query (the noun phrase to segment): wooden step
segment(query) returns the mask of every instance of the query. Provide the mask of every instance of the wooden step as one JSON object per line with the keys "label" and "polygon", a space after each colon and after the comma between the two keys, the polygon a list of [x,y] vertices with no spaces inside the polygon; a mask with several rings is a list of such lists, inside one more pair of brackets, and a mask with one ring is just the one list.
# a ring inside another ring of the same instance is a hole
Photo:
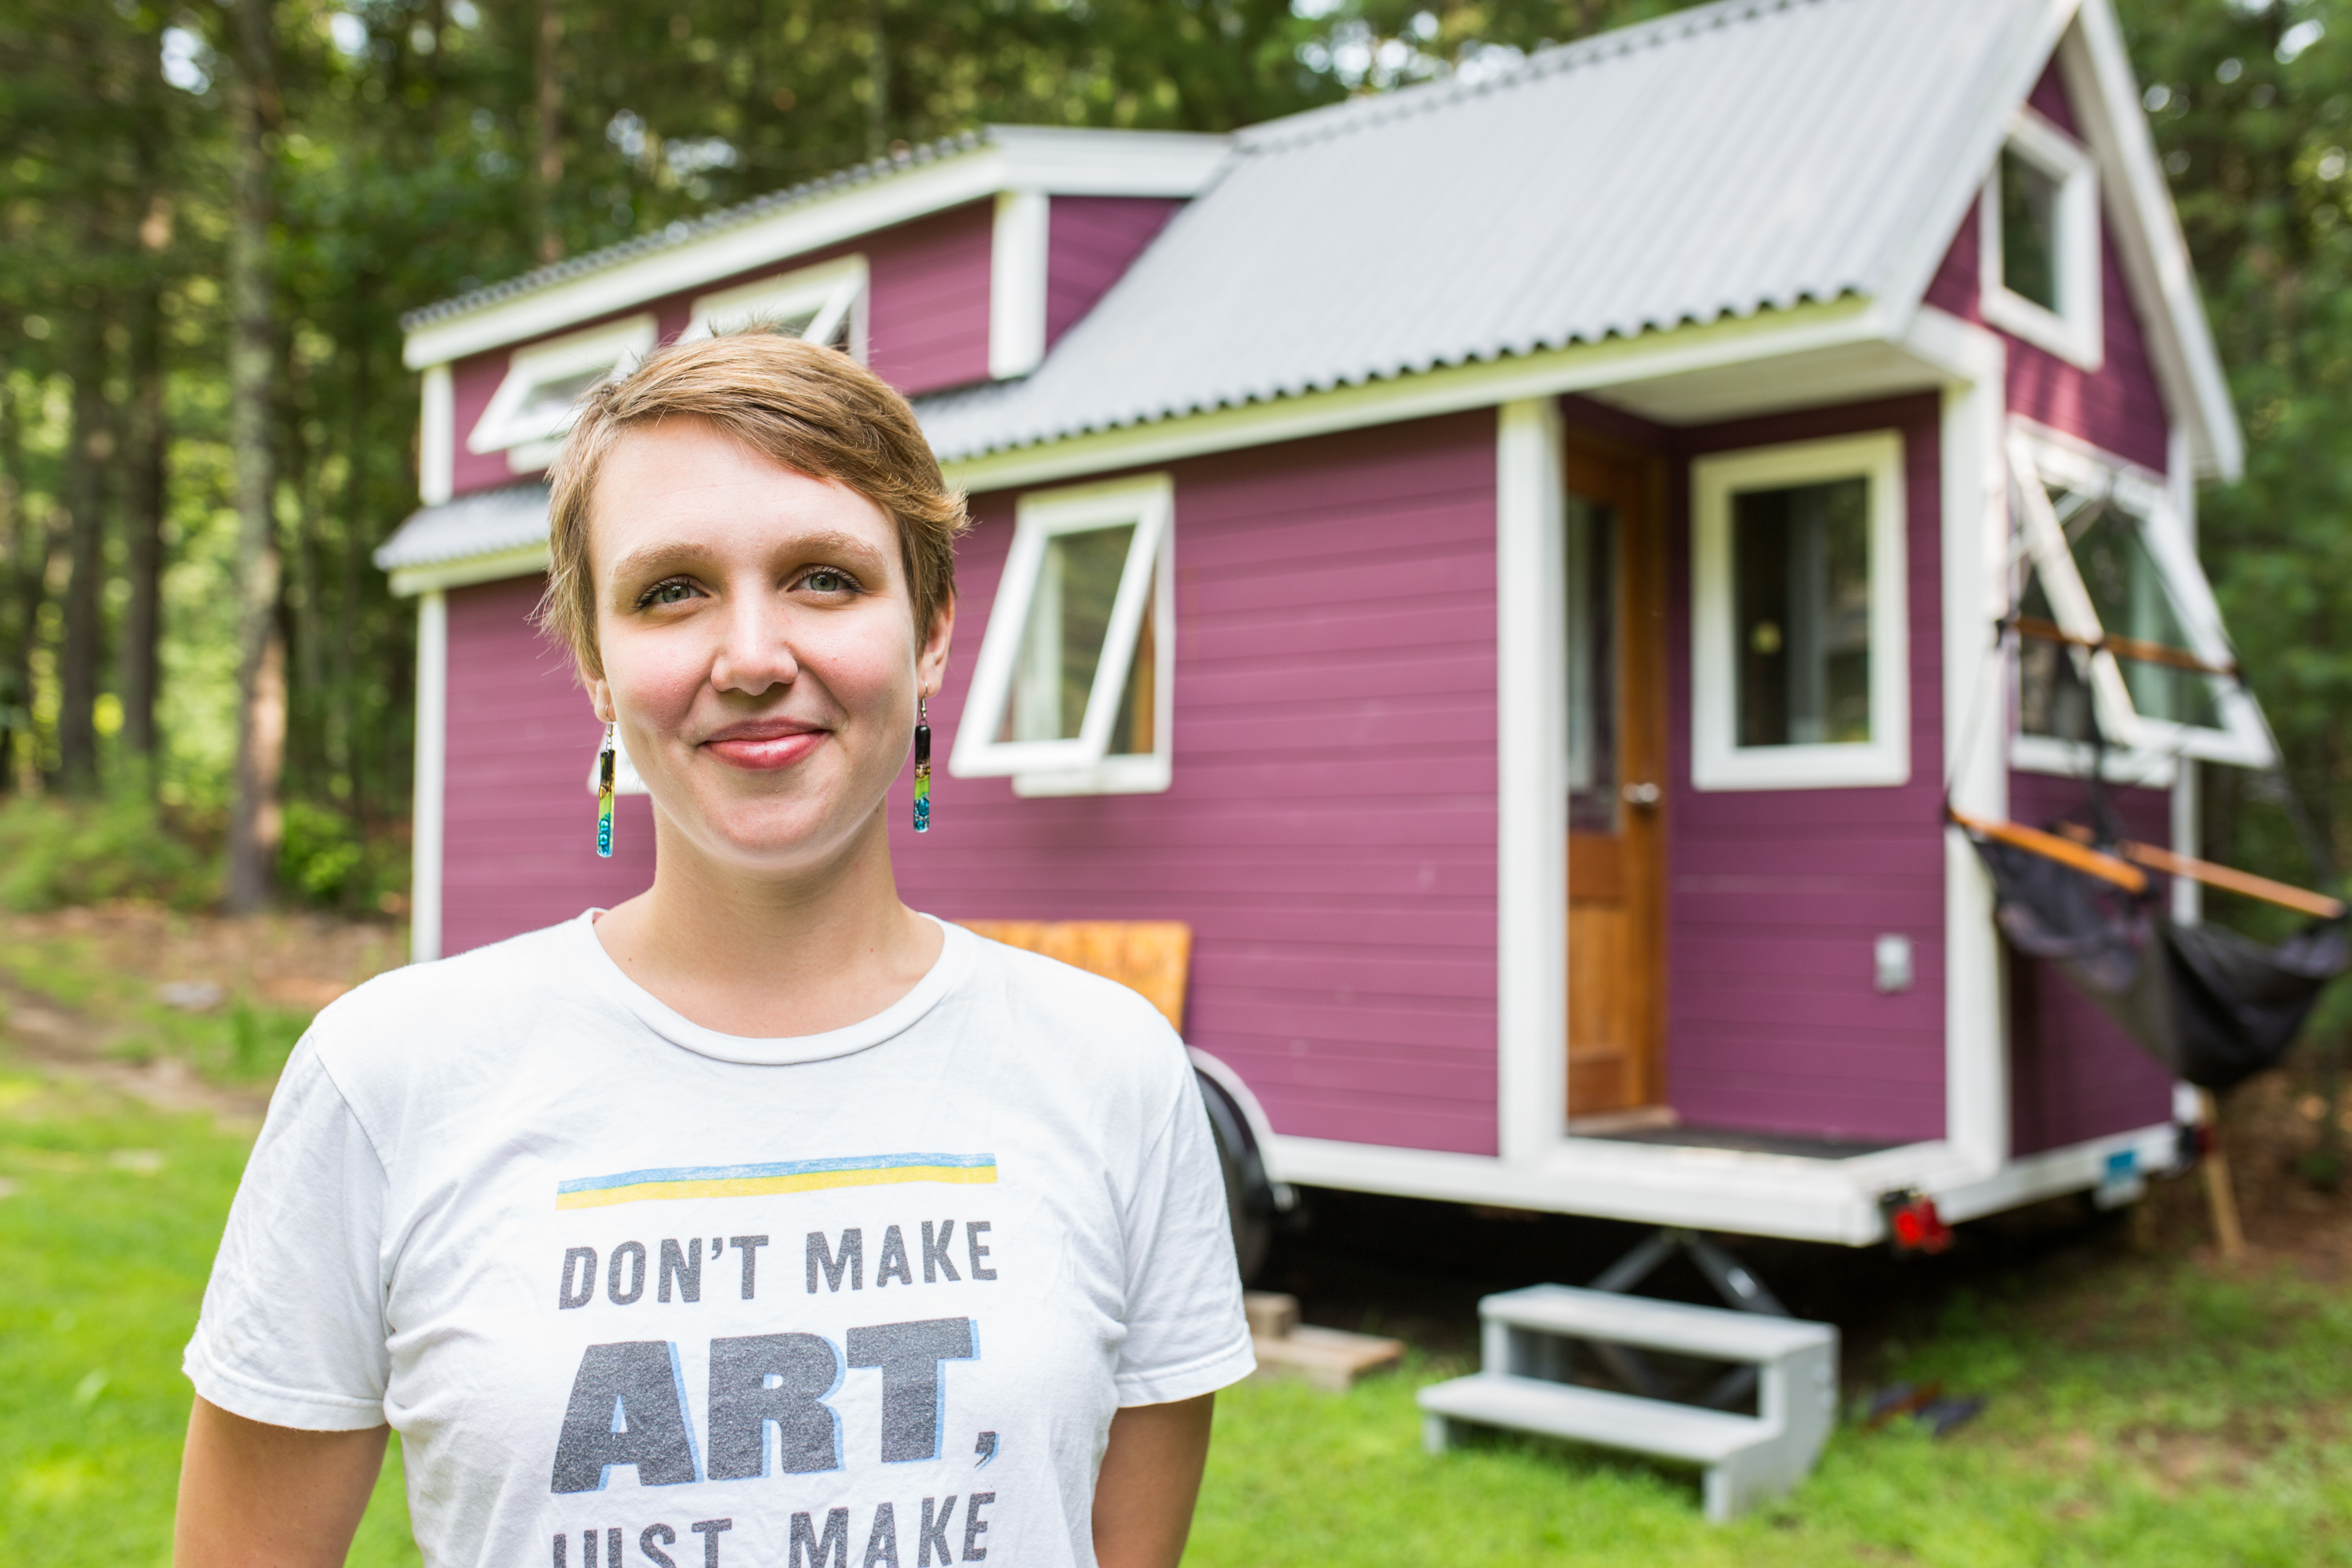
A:
{"label": "wooden step", "polygon": [[1563,1338],[1594,1340],[1721,1361],[1765,1363],[1818,1346],[1835,1346],[1837,1331],[1830,1325],[1556,1285],[1541,1285],[1484,1298],[1478,1310],[1484,1321]]}
{"label": "wooden step", "polygon": [[1717,1465],[1748,1448],[1773,1441],[1774,1431],[1758,1418],[1499,1373],[1482,1373],[1423,1388],[1417,1398],[1422,1408],[1430,1415],[1470,1424],[1507,1428],[1637,1452],[1703,1466]]}

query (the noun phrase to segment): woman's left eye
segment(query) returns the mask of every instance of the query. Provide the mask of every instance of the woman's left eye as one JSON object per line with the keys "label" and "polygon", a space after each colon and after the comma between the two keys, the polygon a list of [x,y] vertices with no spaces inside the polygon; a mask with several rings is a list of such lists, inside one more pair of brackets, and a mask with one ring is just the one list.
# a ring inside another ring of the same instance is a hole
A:
{"label": "woman's left eye", "polygon": [[673,605],[684,602],[696,594],[697,590],[691,583],[682,580],[672,579],[656,584],[647,591],[640,602],[641,607],[660,605]]}

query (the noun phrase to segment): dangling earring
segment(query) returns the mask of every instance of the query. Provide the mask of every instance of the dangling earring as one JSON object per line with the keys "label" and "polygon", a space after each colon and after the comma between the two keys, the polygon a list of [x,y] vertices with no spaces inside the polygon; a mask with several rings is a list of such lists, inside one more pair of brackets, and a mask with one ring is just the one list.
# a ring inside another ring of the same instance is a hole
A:
{"label": "dangling earring", "polygon": [[913,828],[918,834],[928,832],[930,825],[930,734],[925,700],[919,695],[919,721],[914,736]]}
{"label": "dangling earring", "polygon": [[598,763],[598,813],[596,843],[599,858],[608,858],[612,856],[616,757],[616,724],[608,723]]}

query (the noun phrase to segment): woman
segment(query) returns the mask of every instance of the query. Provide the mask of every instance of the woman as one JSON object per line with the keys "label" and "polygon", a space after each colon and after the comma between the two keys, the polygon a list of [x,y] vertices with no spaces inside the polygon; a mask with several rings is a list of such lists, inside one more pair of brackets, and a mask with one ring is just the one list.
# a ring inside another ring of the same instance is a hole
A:
{"label": "woman", "polygon": [[427,1563],[594,1568],[921,1568],[971,1562],[1170,1568],[1180,1557],[1206,1450],[1213,1393],[1252,1369],[1213,1146],[1180,1042],[1133,992],[914,913],[897,898],[887,835],[886,799],[946,666],[954,618],[951,542],[963,519],[902,398],[843,354],[762,332],[672,346],[593,394],[553,474],[546,619],[653,795],[658,861],[653,887],[611,910],[371,982],[323,1012],[284,1074],[232,1215],[185,1365],[197,1392],[181,1482],[179,1565],[340,1563],[379,1469],[388,1426],[402,1432],[412,1518]]}

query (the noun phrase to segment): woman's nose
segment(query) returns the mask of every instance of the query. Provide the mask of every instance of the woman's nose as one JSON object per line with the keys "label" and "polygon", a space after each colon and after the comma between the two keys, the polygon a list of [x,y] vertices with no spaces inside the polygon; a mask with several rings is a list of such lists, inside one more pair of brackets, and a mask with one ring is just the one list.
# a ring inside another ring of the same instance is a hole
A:
{"label": "woman's nose", "polygon": [[714,657],[710,680],[716,689],[739,691],[756,696],[795,679],[799,668],[792,649],[790,616],[785,607],[763,597],[738,599],[726,620],[723,639]]}

